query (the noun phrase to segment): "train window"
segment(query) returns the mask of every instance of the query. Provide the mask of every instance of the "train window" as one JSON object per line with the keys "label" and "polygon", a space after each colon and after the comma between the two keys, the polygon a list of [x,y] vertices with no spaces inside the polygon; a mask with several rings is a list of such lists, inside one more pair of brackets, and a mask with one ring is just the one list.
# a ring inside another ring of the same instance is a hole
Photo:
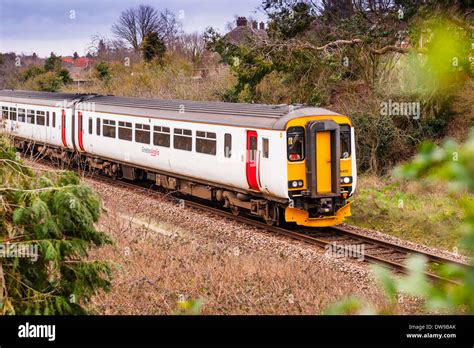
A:
{"label": "train window", "polygon": [[196,134],[196,152],[201,153],[213,155],[216,155],[216,133],[210,132],[197,131]]}
{"label": "train window", "polygon": [[21,122],[25,122],[26,115],[25,113],[25,109],[18,109],[18,121]]}
{"label": "train window", "polygon": [[263,148],[263,158],[269,158],[269,139],[267,138],[262,138]]}
{"label": "train window", "polygon": [[101,120],[102,119],[98,118],[96,120],[96,133],[99,137],[101,134]]}
{"label": "train window", "polygon": [[226,158],[230,158],[231,157],[232,147],[232,135],[228,133],[225,133],[224,138],[224,155]]}
{"label": "train window", "polygon": [[295,161],[299,161],[304,159],[304,128],[300,126],[288,127],[287,138],[287,146],[288,160],[293,162]]}
{"label": "train window", "polygon": [[3,106],[2,109],[2,118],[6,120],[7,119],[8,119],[9,112],[8,111],[8,107]]}
{"label": "train window", "polygon": [[257,137],[255,136],[251,136],[250,138],[249,153],[251,163],[256,161],[257,145]]}
{"label": "train window", "polygon": [[119,139],[130,141],[132,141],[132,123],[128,122],[119,122],[118,127],[119,125],[118,131],[118,135]]}
{"label": "train window", "polygon": [[150,144],[150,125],[142,124],[135,124],[135,141],[140,143],[149,144]]}
{"label": "train window", "polygon": [[340,133],[341,153],[341,157],[342,159],[346,159],[350,157],[351,153],[351,130],[349,125],[345,124],[344,124],[340,126]]}
{"label": "train window", "polygon": [[52,127],[55,128],[56,126],[56,112],[52,112]]}
{"label": "train window", "polygon": [[16,121],[17,119],[17,109],[15,108],[10,108],[10,118],[12,121]]}
{"label": "train window", "polygon": [[159,146],[166,147],[170,147],[170,128],[168,127],[154,126],[153,143],[154,145]]}
{"label": "train window", "polygon": [[192,130],[180,129],[175,128],[174,130],[174,134],[173,145],[175,149],[185,150],[188,151],[192,151]]}
{"label": "train window", "polygon": [[27,110],[27,123],[34,124],[35,122],[35,111],[33,110]]}
{"label": "train window", "polygon": [[88,123],[88,133],[91,134],[93,133],[93,119],[90,117],[89,116]]}
{"label": "train window", "polygon": [[46,124],[49,128],[50,122],[50,113],[48,110],[46,113]]}
{"label": "train window", "polygon": [[39,125],[45,125],[45,112],[43,111],[37,111],[36,114],[36,123]]}
{"label": "train window", "polygon": [[103,122],[103,136],[106,137],[115,138],[116,136],[116,122],[113,120],[108,120],[104,119]]}

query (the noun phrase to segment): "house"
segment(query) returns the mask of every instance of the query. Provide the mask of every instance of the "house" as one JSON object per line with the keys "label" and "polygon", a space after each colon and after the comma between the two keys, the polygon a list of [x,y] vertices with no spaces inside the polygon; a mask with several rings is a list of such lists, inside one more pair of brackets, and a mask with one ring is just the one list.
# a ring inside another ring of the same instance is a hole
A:
{"label": "house", "polygon": [[249,23],[246,17],[238,17],[236,23],[236,27],[225,35],[224,38],[227,41],[232,44],[237,45],[244,43],[248,41],[262,41],[268,38],[267,33],[265,29],[265,25],[263,22],[257,23],[255,20]]}

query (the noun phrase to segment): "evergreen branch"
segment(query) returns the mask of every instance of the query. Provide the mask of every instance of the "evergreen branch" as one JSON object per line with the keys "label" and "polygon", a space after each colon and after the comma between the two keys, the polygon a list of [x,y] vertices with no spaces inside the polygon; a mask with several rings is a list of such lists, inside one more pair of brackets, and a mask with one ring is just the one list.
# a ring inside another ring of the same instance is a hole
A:
{"label": "evergreen branch", "polygon": [[17,192],[32,193],[46,191],[51,191],[58,190],[56,191],[62,190],[67,188],[80,187],[80,185],[65,185],[67,186],[49,187],[33,189],[26,189],[12,188],[8,187],[0,188],[0,191],[10,191]]}

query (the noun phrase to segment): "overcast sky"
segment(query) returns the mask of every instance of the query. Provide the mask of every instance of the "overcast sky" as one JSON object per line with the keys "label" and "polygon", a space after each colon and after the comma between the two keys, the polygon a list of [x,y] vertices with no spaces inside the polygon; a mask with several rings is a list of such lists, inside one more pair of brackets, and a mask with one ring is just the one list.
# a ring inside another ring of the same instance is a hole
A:
{"label": "overcast sky", "polygon": [[256,8],[261,4],[261,0],[129,0],[0,0],[0,52],[10,52],[30,54],[34,52],[43,57],[49,55],[52,51],[60,55],[71,55],[76,50],[81,56],[86,53],[93,35],[100,34],[111,38],[111,27],[124,9],[141,4],[149,4],[160,10],[167,8],[178,15],[184,14],[182,21],[185,32],[202,31],[210,25],[223,32],[226,22],[233,20],[233,15],[247,16],[251,15],[260,20],[265,20],[264,14]]}

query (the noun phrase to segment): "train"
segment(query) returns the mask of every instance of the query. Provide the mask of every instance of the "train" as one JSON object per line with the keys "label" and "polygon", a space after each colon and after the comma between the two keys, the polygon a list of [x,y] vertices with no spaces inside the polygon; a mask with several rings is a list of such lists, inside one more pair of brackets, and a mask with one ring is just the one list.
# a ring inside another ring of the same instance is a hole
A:
{"label": "train", "polygon": [[357,181],[354,125],[350,117],[321,108],[302,105],[278,105],[133,98],[94,94],[59,93],[17,90],[0,90],[1,128],[12,137],[14,145],[18,150],[30,150],[47,157],[57,159],[68,165],[79,165],[117,179],[136,180],[150,180],[158,187],[203,199],[222,206],[236,215],[247,214],[260,218],[270,225],[286,223],[300,226],[323,227],[341,224],[351,213],[350,208]]}

